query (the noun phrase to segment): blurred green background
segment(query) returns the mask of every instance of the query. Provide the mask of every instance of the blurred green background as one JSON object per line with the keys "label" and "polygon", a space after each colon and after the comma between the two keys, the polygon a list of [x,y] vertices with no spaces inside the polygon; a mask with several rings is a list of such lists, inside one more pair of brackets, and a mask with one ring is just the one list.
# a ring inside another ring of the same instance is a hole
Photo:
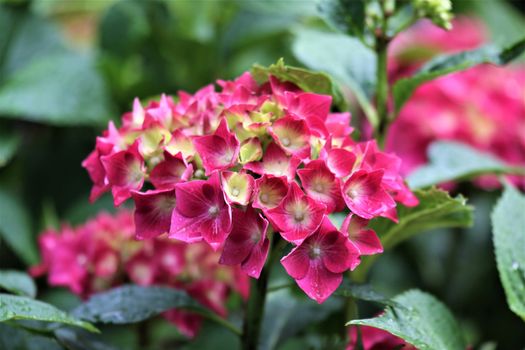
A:
{"label": "blurred green background", "polygon": [[[65,221],[77,224],[101,209],[113,210],[110,196],[105,196],[93,205],[87,203],[91,183],[80,163],[94,147],[95,138],[106,126],[109,119],[118,120],[121,114],[130,109],[134,97],[146,98],[165,93],[173,94],[180,89],[191,92],[220,78],[233,78],[257,63],[268,65],[283,57],[288,64],[299,65],[290,50],[296,26],[320,26],[315,1],[300,0],[280,1],[191,0],[143,1],[126,0],[110,1],[34,0],[34,1],[0,1],[0,232],[0,268],[24,269],[38,260],[35,237],[43,228]],[[495,341],[500,349],[519,349],[525,346],[524,323],[508,310],[496,270],[490,232],[489,211],[498,193],[481,193],[466,184],[459,189],[476,205],[476,224],[472,229],[430,233],[418,237],[381,257],[372,274],[372,281],[389,296],[414,286],[429,291],[445,302],[462,322],[471,342],[478,345],[488,341]],[[525,32],[524,1],[507,2],[495,0],[465,1],[454,1],[455,12],[473,14],[489,25],[494,42],[508,42]],[[63,295],[52,292],[40,281],[40,295],[62,305],[68,301]],[[310,346],[306,337],[303,343],[289,342],[288,348]]]}

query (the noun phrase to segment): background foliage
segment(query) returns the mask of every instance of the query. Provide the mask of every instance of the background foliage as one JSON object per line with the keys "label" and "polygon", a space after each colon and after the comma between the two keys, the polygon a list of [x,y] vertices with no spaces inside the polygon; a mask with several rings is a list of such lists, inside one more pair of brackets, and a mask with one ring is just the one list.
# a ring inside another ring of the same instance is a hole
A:
{"label": "background foliage", "polygon": [[[253,63],[268,65],[283,57],[288,64],[304,64],[328,71],[345,84],[363,87],[361,99],[365,101],[372,88],[369,78],[375,65],[357,66],[352,57],[370,54],[357,41],[341,45],[341,40],[352,41],[332,34],[313,39],[311,30],[323,26],[318,18],[314,1],[80,1],[37,0],[0,2],[0,268],[23,270],[37,261],[36,236],[44,227],[57,226],[62,220],[78,224],[101,209],[114,210],[108,195],[91,206],[87,201],[91,183],[80,163],[93,147],[93,141],[109,120],[128,110],[134,97],[146,98],[183,89],[191,92],[219,78],[232,78],[251,67]],[[491,238],[490,211],[499,195],[498,191],[479,193],[466,183],[455,190],[465,194],[476,208],[473,228],[435,231],[414,238],[381,257],[372,270],[372,283],[386,295],[391,296],[416,287],[431,293],[448,306],[462,325],[468,343],[472,345],[494,340],[502,349],[516,349],[525,344],[522,321],[508,309],[498,275]],[[519,9],[520,2],[486,1],[455,1],[456,12],[471,13],[481,18],[489,25],[494,42],[503,45],[515,41],[525,30],[525,21]],[[319,340],[308,336],[308,325],[287,325],[291,317],[283,320],[281,332],[291,335],[307,334],[301,338],[284,339],[279,333],[262,336],[273,344],[283,344],[285,349],[329,347],[331,339]],[[296,316],[327,318],[310,305],[282,304],[287,292],[280,291],[270,294],[268,308]],[[64,290],[48,288],[39,280],[38,297],[70,311],[79,301]],[[183,348],[201,348],[217,342],[236,345],[233,336],[209,324],[203,332],[206,336]],[[138,341],[128,327],[111,326],[103,333],[108,341],[118,347],[132,348]],[[155,348],[163,348],[183,341],[170,335],[174,328],[160,320],[155,320]],[[61,338],[71,339],[79,336],[78,330],[63,329]],[[324,45],[341,48],[338,54],[327,57]],[[10,334],[9,341],[24,343],[23,334]],[[371,316],[379,309],[359,305]],[[47,349],[53,349],[52,340],[41,338]],[[418,292],[413,292],[425,303],[434,303]],[[31,286],[21,285],[22,294],[32,292]],[[356,112],[353,120],[357,124],[363,116]],[[329,328],[332,321],[325,321],[320,328]],[[523,305],[516,307],[523,318]],[[501,208],[492,215],[500,216]],[[232,308],[239,302],[232,299]]]}

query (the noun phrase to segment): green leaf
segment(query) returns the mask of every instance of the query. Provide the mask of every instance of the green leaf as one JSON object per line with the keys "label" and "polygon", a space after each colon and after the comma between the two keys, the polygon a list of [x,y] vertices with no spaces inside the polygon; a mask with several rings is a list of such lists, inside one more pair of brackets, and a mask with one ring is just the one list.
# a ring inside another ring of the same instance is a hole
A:
{"label": "green leaf", "polygon": [[107,344],[101,339],[102,337],[98,334],[89,333],[81,329],[69,327],[64,327],[57,329],[54,333],[60,344],[64,345],[68,350],[117,350],[117,348]]}
{"label": "green leaf", "polygon": [[95,67],[94,60],[66,48],[60,33],[50,21],[23,11],[0,6],[0,45],[0,113],[0,117],[28,120],[57,125],[99,125],[106,122],[112,111],[105,83]]}
{"label": "green leaf", "polygon": [[397,115],[403,106],[408,100],[416,89],[422,84],[426,82],[447,74],[467,69],[482,63],[489,63],[503,65],[509,62],[519,56],[525,51],[525,39],[523,39],[513,45],[505,49],[498,48],[490,45],[475,50],[463,52],[456,54],[439,56],[433,59],[422,67],[420,71],[408,78],[399,79],[393,86],[393,93],[395,108],[395,114]]}
{"label": "green leaf", "polygon": [[361,36],[363,34],[365,26],[366,8],[364,0],[325,0],[320,3],[320,10],[327,22],[336,29],[344,33],[357,36]]}
{"label": "green leaf", "polygon": [[10,292],[21,295],[27,296],[33,298],[36,296],[36,286],[33,280],[30,276],[23,272],[11,270],[0,270],[0,287]]}
{"label": "green leaf", "polygon": [[19,147],[21,143],[21,139],[19,135],[12,131],[9,133],[0,132],[0,168],[6,165],[11,159],[15,154]]}
{"label": "green leaf", "polygon": [[[485,174],[520,173],[520,168],[510,166],[498,159],[488,154],[485,154],[467,145],[461,143],[446,141],[437,141],[430,145],[428,152],[429,164],[418,169],[409,176],[407,180],[411,188],[422,188],[450,181],[467,180]],[[521,172],[525,174],[525,168],[521,168]]]}
{"label": "green leaf", "polygon": [[33,62],[19,71],[0,86],[0,116],[59,125],[102,125],[110,118],[108,92],[101,77],[96,73],[93,59],[74,54],[61,54],[43,57],[39,60]]}
{"label": "green leaf", "polygon": [[260,336],[261,342],[257,350],[268,350],[275,349],[287,339],[312,324],[318,323],[325,319],[331,314],[341,309],[343,300],[335,298],[331,298],[320,305],[309,299],[305,298],[299,298],[293,295],[289,289],[284,289],[268,294],[265,309],[264,317]]}
{"label": "green leaf", "polygon": [[0,323],[0,349],[5,350],[64,350],[54,339],[44,336],[35,334],[24,329],[2,323]]}
{"label": "green leaf", "polygon": [[418,206],[414,207],[407,207],[400,205],[398,208],[398,213],[399,223],[397,224],[385,218],[378,218],[373,220],[370,225],[380,236],[383,246],[386,250],[411,237],[416,234],[425,232],[432,229],[450,227],[467,227],[473,224],[473,207],[466,205],[466,200],[463,196],[459,195],[453,198],[445,191],[435,188],[431,188],[426,190],[418,190],[414,192],[420,202]]}
{"label": "green leaf", "polygon": [[81,321],[69,315],[65,312],[49,304],[26,297],[4,294],[0,294],[0,322],[14,320],[31,320],[49,322],[59,323],[83,328],[92,332],[99,332],[94,326],[89,323]]}
{"label": "green leaf", "polygon": [[521,194],[518,190],[507,184],[504,190],[503,195],[496,205],[492,214],[493,238],[494,242],[497,265],[501,281],[503,285],[510,309],[525,321],[525,208],[525,195]]}
{"label": "green leaf", "polygon": [[14,252],[28,265],[32,265],[38,263],[38,252],[30,228],[30,218],[25,209],[18,199],[11,194],[0,188],[0,239],[4,239]]}
{"label": "green leaf", "polygon": [[369,326],[385,330],[392,334],[401,338],[421,350],[463,350],[467,347],[458,324],[448,309],[439,301],[431,295],[418,290],[410,290],[397,296],[393,300],[400,305],[396,307],[388,307],[382,315],[370,319],[352,320],[346,325],[358,325]]}
{"label": "green leaf", "polygon": [[268,81],[270,74],[276,77],[280,80],[292,82],[305,91],[321,94],[330,95],[333,97],[335,103],[339,105],[344,104],[344,99],[341,92],[338,87],[329,76],[323,73],[313,72],[306,69],[295,67],[285,65],[284,60],[281,58],[277,63],[273,64],[268,67],[264,67],[259,65],[254,65],[251,71],[254,78],[260,83]]}
{"label": "green leaf", "polygon": [[351,281],[346,278],[339,287],[333,294],[338,295],[345,297],[353,297],[353,298],[385,305],[393,306],[396,305],[391,299],[386,297],[380,293],[374,290],[372,286],[368,284],[359,284]]}
{"label": "green leaf", "polygon": [[376,56],[374,52],[366,47],[358,40],[342,34],[324,32],[302,28],[296,30],[292,49],[295,56],[298,60],[311,69],[326,72],[339,82],[351,89],[370,122],[374,125],[378,124],[377,114],[370,101],[371,97],[375,93],[376,77]]}
{"label": "green leaf", "polygon": [[217,322],[222,323],[220,318],[194,300],[184,291],[166,287],[156,287],[158,286],[147,287],[135,285],[126,285],[108,291],[93,295],[88,301],[73,310],[73,314],[77,317],[91,322],[95,322],[115,324],[128,324],[142,321],[157,315],[165,311],[176,308],[187,309],[192,311]]}

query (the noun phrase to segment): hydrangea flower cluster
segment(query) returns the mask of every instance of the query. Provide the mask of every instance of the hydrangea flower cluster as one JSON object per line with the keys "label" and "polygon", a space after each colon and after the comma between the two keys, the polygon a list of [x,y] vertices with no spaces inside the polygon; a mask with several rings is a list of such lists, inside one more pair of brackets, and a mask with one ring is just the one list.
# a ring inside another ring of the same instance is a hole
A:
{"label": "hydrangea flower cluster", "polygon": [[[244,298],[248,297],[249,285],[247,276],[238,268],[218,265],[219,254],[204,244],[189,245],[182,242],[162,238],[140,241],[136,241],[132,213],[126,210],[114,215],[103,213],[77,227],[64,226],[59,230],[47,230],[38,237],[42,260],[40,264],[31,268],[31,275],[38,276],[47,274],[50,285],[66,287],[84,299],[95,293],[129,282],[141,285],[163,285],[185,290],[190,295],[201,303],[222,316],[226,316],[225,301],[233,291],[240,293]],[[175,324],[182,333],[188,336],[195,336],[200,328],[201,317],[193,313],[180,310],[170,310],[164,314],[165,318]]]}
{"label": "hydrangea flower cluster", "polygon": [[[375,232],[366,228],[369,220],[381,216],[396,220],[396,204],[417,205],[417,200],[407,187],[399,173],[400,159],[380,151],[374,141],[358,142],[351,139],[350,113],[330,113],[332,97],[303,91],[290,82],[283,82],[272,76],[262,84],[257,83],[248,72],[233,81],[217,81],[222,90],[217,92],[211,84],[192,95],[180,91],[177,102],[165,95],[145,107],[135,99],[133,111],[122,116],[122,127],[117,128],[111,123],[102,137],[97,138],[96,148],[83,163],[94,183],[92,199],[107,191],[111,191],[116,206],[132,196],[135,203],[136,234],[138,238],[151,238],[166,233],[172,238],[189,243],[205,241],[214,249],[221,251],[220,264],[237,265],[251,277],[258,278],[267,258],[271,239],[278,235],[295,247],[281,261],[288,274],[293,277],[308,296],[321,303],[338,287],[346,270],[353,269],[360,263],[359,256],[381,252],[381,244]],[[341,228],[336,228],[329,219],[330,213],[349,213]]]}
{"label": "hydrangea flower cluster", "polygon": [[[525,75],[525,66],[498,67],[490,65],[481,65],[471,69],[445,76],[422,85],[404,107],[396,121],[389,130],[386,149],[399,155],[403,160],[402,173],[407,174],[426,162],[426,150],[429,144],[436,140],[456,140],[470,145],[482,151],[490,153],[514,165],[525,166]],[[428,51],[427,59],[436,54],[453,52],[478,47],[486,40],[482,24],[468,18],[454,22],[454,29],[450,32],[444,31],[427,22],[422,22],[414,28],[400,35],[398,43],[394,42],[391,70],[392,79],[398,78],[420,66],[422,61],[417,59],[407,60],[408,51],[417,52]],[[493,187],[498,185],[498,181],[493,177],[483,177],[476,182],[483,187]],[[521,186],[525,186],[525,179],[516,177],[512,181]],[[411,138],[404,137],[406,130],[411,130]]]}

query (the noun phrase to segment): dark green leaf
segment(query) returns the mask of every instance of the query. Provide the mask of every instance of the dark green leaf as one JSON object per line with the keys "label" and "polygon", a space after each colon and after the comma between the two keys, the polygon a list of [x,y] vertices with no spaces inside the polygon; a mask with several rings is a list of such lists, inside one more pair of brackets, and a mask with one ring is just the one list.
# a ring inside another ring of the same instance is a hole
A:
{"label": "dark green leaf", "polygon": [[396,305],[391,299],[386,297],[374,290],[372,286],[368,284],[358,284],[345,279],[338,289],[335,291],[335,295],[339,295],[345,297],[351,297],[362,300],[376,303],[380,304],[393,306]]}
{"label": "dark green leaf", "polygon": [[20,69],[41,58],[51,54],[62,53],[66,52],[58,30],[52,23],[42,18],[32,15],[28,12],[6,7],[0,5],[0,56],[2,59],[0,62],[0,83],[10,77]]}
{"label": "dark green leaf", "polygon": [[190,309],[194,311],[206,313],[210,312],[205,309],[183,291],[165,287],[146,287],[134,285],[127,285],[94,295],[86,302],[74,309],[72,313],[77,317],[91,322],[95,322],[115,324],[128,324],[142,321],[157,315],[170,309],[179,308]]}
{"label": "dark green leaf", "polygon": [[471,225],[473,221],[472,213],[473,207],[466,205],[466,199],[460,195],[454,198],[444,191],[436,188],[432,188],[427,190],[418,190],[414,192],[420,202],[418,206],[409,208],[401,205],[398,208],[398,213],[399,223],[394,223],[390,220],[383,218],[374,219],[370,226],[380,235],[382,243],[385,249],[388,249],[416,234],[425,232],[432,229],[450,227],[467,227]]}
{"label": "dark green leaf", "polygon": [[525,321],[525,195],[521,194],[517,189],[507,185],[501,198],[495,207],[492,216],[493,235],[497,265],[510,309]]}
{"label": "dark green leaf", "polygon": [[327,22],[336,29],[344,33],[345,33],[357,36],[362,36],[365,26],[365,0],[323,0],[320,4],[320,10]]}
{"label": "dark green leaf", "polygon": [[342,84],[350,88],[373,126],[378,124],[377,116],[370,100],[375,91],[376,77],[376,56],[374,52],[366,47],[358,40],[342,34],[324,32],[303,28],[295,31],[295,38],[292,49],[295,56],[298,60],[311,69],[322,71],[331,75]]}
{"label": "dark green leaf", "polygon": [[421,70],[411,77],[401,79],[396,82],[393,87],[393,92],[396,116],[411,96],[418,86],[426,82],[447,74],[467,69],[482,63],[489,63],[501,65],[506,64],[523,53],[525,50],[525,39],[521,40],[508,48],[502,49],[492,46],[486,46],[479,49],[448,55],[439,56],[433,59],[422,67]]}
{"label": "dark green leaf", "polygon": [[108,120],[110,115],[108,94],[103,81],[96,71],[92,59],[75,54],[61,54],[43,57],[33,62],[19,71],[5,82],[0,88],[0,114],[5,117],[49,123],[57,125],[99,125]]}
{"label": "dark green leaf", "polygon": [[[506,164],[500,160],[488,154],[485,154],[467,145],[455,142],[445,141],[438,141],[430,145],[428,152],[429,164],[418,169],[411,174],[407,180],[409,184],[412,188],[422,188],[454,180],[454,181],[470,179],[485,174],[493,174],[514,173],[519,172],[520,169]],[[525,175],[525,167],[521,170]]]}
{"label": "dark green leaf", "polygon": [[100,339],[100,335],[89,333],[81,329],[75,328],[64,327],[57,329],[54,333],[60,344],[64,345],[68,350],[116,350],[116,348],[107,344]]}
{"label": "dark green leaf", "polygon": [[92,332],[97,332],[97,329],[89,323],[81,321],[73,317],[49,304],[40,301],[25,297],[5,294],[0,294],[0,322],[14,320],[31,320],[49,322],[60,323],[83,328]]}
{"label": "dark green leaf", "polygon": [[38,252],[30,228],[30,218],[25,209],[17,198],[11,194],[0,188],[0,239],[3,239],[20,258],[28,265],[36,264],[38,261]]}
{"label": "dark green leaf", "polygon": [[258,350],[265,350],[276,349],[279,344],[308,326],[312,324],[316,324],[325,319],[331,314],[342,308],[342,300],[335,298],[331,298],[320,305],[309,299],[304,298],[300,299],[294,296],[289,289],[284,289],[268,294],[267,299],[263,323],[260,336],[261,342]]}
{"label": "dark green leaf", "polygon": [[107,121],[111,110],[105,83],[95,67],[93,60],[66,48],[59,32],[50,21],[20,10],[0,6],[0,32],[4,32],[0,38],[0,96],[0,117],[7,117],[60,125],[96,125]]}
{"label": "dark green leaf", "polygon": [[6,133],[0,132],[0,168],[6,165],[11,159],[15,154],[19,147],[21,143],[21,139],[19,135],[11,131],[10,133]]}
{"label": "dark green leaf", "polygon": [[397,307],[388,307],[383,314],[375,318],[349,321],[348,325],[360,325],[369,326],[385,330],[394,335],[398,336],[419,349],[424,350],[463,350],[467,347],[461,331],[457,322],[445,305],[429,294],[416,290],[411,290],[395,297],[393,300],[401,306]]}
{"label": "dark green leaf", "polygon": [[30,297],[34,298],[36,295],[36,286],[33,280],[30,276],[23,272],[11,270],[0,270],[0,287],[8,291],[13,293]]}
{"label": "dark green leaf", "polygon": [[63,349],[54,339],[40,335],[35,334],[23,329],[14,326],[10,326],[0,322],[0,349],[5,350],[61,350]]}
{"label": "dark green leaf", "polygon": [[267,81],[270,74],[281,80],[291,82],[295,84],[305,91],[328,95],[332,96],[336,104],[341,105],[343,102],[343,97],[338,87],[329,76],[323,73],[308,71],[310,70],[285,65],[283,59],[281,59],[275,64],[273,64],[268,67],[264,67],[259,65],[254,65],[251,71],[255,79],[260,83]]}

